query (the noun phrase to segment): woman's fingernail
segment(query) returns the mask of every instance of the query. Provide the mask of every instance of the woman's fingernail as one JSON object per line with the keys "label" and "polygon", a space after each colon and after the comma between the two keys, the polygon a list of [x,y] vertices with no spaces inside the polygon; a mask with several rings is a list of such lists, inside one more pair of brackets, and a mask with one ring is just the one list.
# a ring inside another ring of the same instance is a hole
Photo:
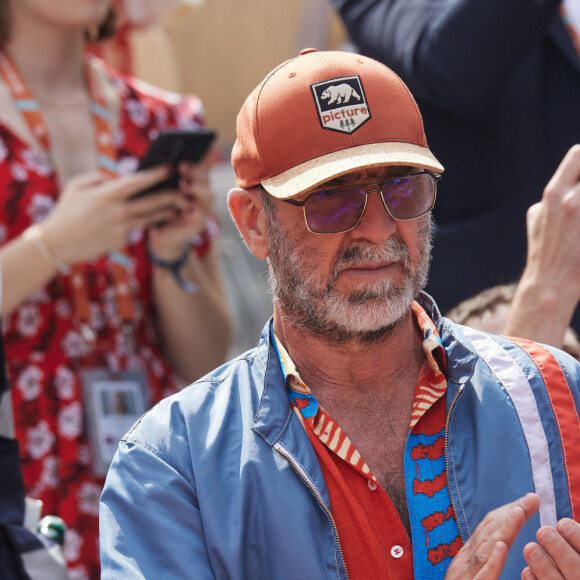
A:
{"label": "woman's fingernail", "polygon": [[535,560],[539,558],[541,554],[541,548],[537,545],[529,552],[528,556],[530,560]]}

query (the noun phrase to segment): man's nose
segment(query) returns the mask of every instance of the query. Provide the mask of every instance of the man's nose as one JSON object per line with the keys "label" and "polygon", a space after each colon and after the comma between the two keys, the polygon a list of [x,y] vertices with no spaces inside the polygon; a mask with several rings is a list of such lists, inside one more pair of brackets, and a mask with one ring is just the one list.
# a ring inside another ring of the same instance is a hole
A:
{"label": "man's nose", "polygon": [[394,234],[397,228],[396,220],[391,217],[383,203],[381,195],[379,192],[368,193],[366,207],[364,213],[357,227],[352,230],[353,237],[358,238],[365,238],[372,242],[379,243],[383,242]]}

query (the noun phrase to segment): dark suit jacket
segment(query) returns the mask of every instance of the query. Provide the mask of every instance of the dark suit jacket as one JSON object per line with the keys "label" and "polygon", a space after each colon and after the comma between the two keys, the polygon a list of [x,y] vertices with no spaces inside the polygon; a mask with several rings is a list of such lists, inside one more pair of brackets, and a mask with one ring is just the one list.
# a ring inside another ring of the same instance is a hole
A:
{"label": "dark suit jacket", "polygon": [[[558,11],[560,0],[333,0],[360,51],[385,63],[401,76],[417,100],[423,115],[429,145],[446,170],[440,186],[434,214],[437,223],[432,266],[428,291],[434,295],[443,311],[487,287],[517,280],[525,262],[526,240],[525,213],[528,207],[540,199],[543,189],[568,149],[580,140],[580,61]],[[580,328],[580,317],[577,310],[574,327]]]}

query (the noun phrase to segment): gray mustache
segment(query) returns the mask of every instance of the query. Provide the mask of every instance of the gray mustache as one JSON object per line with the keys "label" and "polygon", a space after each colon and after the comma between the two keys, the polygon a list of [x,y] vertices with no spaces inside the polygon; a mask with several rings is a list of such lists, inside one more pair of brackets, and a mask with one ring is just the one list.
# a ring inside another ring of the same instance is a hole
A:
{"label": "gray mustache", "polygon": [[384,247],[379,248],[366,246],[351,246],[341,251],[335,261],[334,268],[341,268],[355,266],[362,263],[373,262],[379,263],[385,261],[399,261],[406,265],[410,262],[410,257],[408,249],[402,241],[392,238],[387,241]]}

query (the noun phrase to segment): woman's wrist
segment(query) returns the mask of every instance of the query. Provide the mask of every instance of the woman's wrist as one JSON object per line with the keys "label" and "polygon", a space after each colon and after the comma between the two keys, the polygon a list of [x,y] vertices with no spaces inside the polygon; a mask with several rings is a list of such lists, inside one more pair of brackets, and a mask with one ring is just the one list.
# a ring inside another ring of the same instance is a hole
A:
{"label": "woman's wrist", "polygon": [[41,224],[34,224],[27,229],[23,234],[23,239],[32,241],[45,261],[53,268],[61,274],[66,275],[70,273],[70,266],[61,259],[55,252],[51,245],[46,238],[44,229]]}
{"label": "woman's wrist", "polygon": [[149,243],[148,245],[148,255],[150,262],[157,267],[167,271],[172,277],[177,285],[184,291],[188,293],[197,293],[198,289],[197,284],[186,279],[182,276],[182,271],[191,258],[191,250],[189,244],[182,252],[180,256],[171,259],[167,259],[156,254]]}
{"label": "woman's wrist", "polygon": [[153,254],[161,260],[168,262],[172,262],[179,259],[187,252],[191,252],[191,245],[189,241],[179,243],[170,245],[164,245],[153,243],[151,239],[147,240],[148,251]]}

